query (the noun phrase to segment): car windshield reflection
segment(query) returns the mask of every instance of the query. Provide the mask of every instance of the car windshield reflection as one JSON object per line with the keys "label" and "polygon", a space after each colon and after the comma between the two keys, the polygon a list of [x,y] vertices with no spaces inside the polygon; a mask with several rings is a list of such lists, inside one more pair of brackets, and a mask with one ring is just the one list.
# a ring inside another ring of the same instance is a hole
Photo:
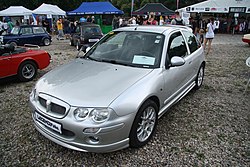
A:
{"label": "car windshield reflection", "polygon": [[111,32],[105,36],[102,40],[95,45],[91,49],[84,57],[91,60],[110,63],[129,66],[147,68],[158,68],[160,63],[164,39],[164,35],[154,33],[136,32]]}

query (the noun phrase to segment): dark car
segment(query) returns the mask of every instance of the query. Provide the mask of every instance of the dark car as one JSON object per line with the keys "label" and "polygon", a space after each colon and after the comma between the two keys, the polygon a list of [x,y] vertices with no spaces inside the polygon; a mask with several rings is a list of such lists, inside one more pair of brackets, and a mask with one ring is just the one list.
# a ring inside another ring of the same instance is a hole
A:
{"label": "dark car", "polygon": [[77,46],[75,47],[79,50],[82,46],[84,46],[84,50],[88,47],[92,46],[95,42],[99,41],[100,38],[102,38],[103,34],[99,25],[95,24],[87,23],[83,24],[81,24],[77,25],[75,32],[71,34],[70,41],[70,45],[73,46]]}
{"label": "dark car", "polygon": [[10,34],[5,34],[7,35],[0,36],[0,43],[5,44],[11,44],[17,46],[17,45],[22,46],[26,44],[43,45],[47,46],[51,44],[51,37],[42,26],[34,25],[21,25],[23,26],[18,26],[13,28]]}

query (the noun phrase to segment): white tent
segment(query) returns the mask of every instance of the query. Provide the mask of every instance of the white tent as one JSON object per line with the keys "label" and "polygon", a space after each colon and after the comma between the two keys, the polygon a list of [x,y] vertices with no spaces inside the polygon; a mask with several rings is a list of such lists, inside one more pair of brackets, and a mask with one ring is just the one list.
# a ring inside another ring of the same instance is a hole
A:
{"label": "white tent", "polygon": [[46,4],[44,3],[36,9],[34,10],[33,11],[34,14],[47,15],[58,15],[62,16],[66,15],[66,12],[61,9],[56,5]]}
{"label": "white tent", "polygon": [[32,11],[22,6],[10,6],[10,7],[4,10],[0,11],[0,16],[18,16],[31,15],[32,13]]}
{"label": "white tent", "polygon": [[233,12],[238,13],[236,12],[242,13],[240,12],[246,13],[250,13],[250,0],[209,0],[195,4],[179,9],[181,11],[188,12],[192,12],[211,13],[226,13]]}

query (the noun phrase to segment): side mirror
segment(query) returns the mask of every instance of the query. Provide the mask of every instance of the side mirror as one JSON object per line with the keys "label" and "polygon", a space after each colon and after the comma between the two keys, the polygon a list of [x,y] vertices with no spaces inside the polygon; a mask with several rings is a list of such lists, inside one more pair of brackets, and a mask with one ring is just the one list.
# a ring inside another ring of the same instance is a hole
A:
{"label": "side mirror", "polygon": [[185,60],[181,57],[175,56],[171,58],[171,66],[173,67],[177,66],[181,66],[185,64]]}

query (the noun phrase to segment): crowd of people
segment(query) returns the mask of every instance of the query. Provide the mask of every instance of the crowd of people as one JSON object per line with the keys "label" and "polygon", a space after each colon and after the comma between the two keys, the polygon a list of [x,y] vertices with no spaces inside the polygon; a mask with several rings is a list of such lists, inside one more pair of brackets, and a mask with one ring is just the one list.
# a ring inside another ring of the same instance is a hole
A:
{"label": "crowd of people", "polygon": [[[238,33],[244,34],[246,33],[250,33],[250,17],[246,18],[242,17],[241,18],[223,17],[214,19],[212,18],[208,19],[204,19],[198,14],[194,17],[189,17],[189,24],[187,25],[185,21],[181,18],[180,14],[177,10],[174,17],[166,16],[155,16],[153,12],[149,13],[149,15],[141,16],[135,16],[125,20],[122,16],[114,16],[112,23],[113,29],[130,25],[165,25],[169,24],[176,25],[186,25],[192,28],[194,34],[197,36],[201,43],[204,43],[204,48],[205,50],[208,43],[207,53],[209,53],[211,48],[211,44],[214,37],[214,34],[219,33],[229,33],[233,34]],[[75,32],[77,24],[82,23],[96,23],[95,17],[89,15],[85,17],[83,16],[78,20],[71,21],[66,18],[60,18],[56,20],[54,18],[51,23],[51,20],[45,19],[40,20],[37,24],[42,25],[46,29],[48,33],[52,33],[57,30],[57,40],[64,38],[64,37],[69,38],[70,34]],[[14,26],[20,26],[18,19],[14,25],[10,19],[6,18],[3,23],[0,20],[0,35],[5,32],[9,34]]]}
{"label": "crowd of people", "polygon": [[[0,23],[0,35],[4,34],[3,33],[7,34],[10,33],[14,26],[15,26],[13,22],[12,22],[10,18],[5,18],[3,22],[1,20]],[[16,22],[16,26],[18,26],[18,23],[20,26],[20,24],[17,20]]]}
{"label": "crowd of people", "polygon": [[113,22],[113,28],[115,29],[121,27],[123,27],[129,25],[162,25],[171,24],[180,25],[184,25],[186,24],[182,18],[181,19],[180,15],[178,11],[175,12],[175,16],[176,17],[172,18],[168,16],[162,16],[156,17],[154,13],[152,12],[148,15],[143,16],[137,15],[135,18],[135,16],[127,20],[119,16],[120,17],[114,17]]}

